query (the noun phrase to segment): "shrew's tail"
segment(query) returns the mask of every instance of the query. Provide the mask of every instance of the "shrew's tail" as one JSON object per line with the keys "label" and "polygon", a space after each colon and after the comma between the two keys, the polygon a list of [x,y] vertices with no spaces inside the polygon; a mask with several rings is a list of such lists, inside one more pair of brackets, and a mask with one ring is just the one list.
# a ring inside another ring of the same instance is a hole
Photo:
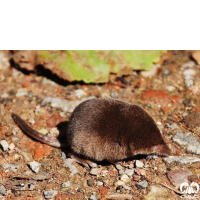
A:
{"label": "shrew's tail", "polygon": [[12,113],[12,116],[14,120],[18,125],[24,132],[24,133],[33,138],[39,141],[40,142],[47,144],[54,147],[68,147],[67,142],[68,141],[63,141],[62,139],[61,143],[58,139],[55,139],[45,136],[42,134],[38,132],[33,129],[23,120],[16,114]]}

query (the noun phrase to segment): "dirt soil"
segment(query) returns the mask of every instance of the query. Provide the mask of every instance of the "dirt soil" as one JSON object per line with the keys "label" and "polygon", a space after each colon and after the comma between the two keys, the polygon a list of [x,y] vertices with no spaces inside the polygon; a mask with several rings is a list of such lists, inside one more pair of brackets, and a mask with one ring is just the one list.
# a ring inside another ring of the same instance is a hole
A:
{"label": "dirt soil", "polygon": [[[172,141],[172,137],[178,132],[186,133],[190,132],[194,136],[200,141],[200,134],[199,121],[194,120],[200,111],[200,94],[199,90],[200,80],[200,68],[191,57],[192,51],[169,51],[163,55],[159,63],[160,66],[155,74],[147,77],[143,77],[140,71],[134,71],[128,76],[122,77],[110,76],[110,82],[105,84],[87,84],[76,82],[63,84],[49,76],[42,73],[42,77],[38,74],[25,72],[9,61],[10,53],[6,51],[2,54],[0,65],[0,141],[5,140],[10,147],[7,149],[0,148],[0,199],[45,199],[45,191],[55,191],[55,195],[50,196],[51,199],[116,199],[108,196],[114,194],[125,195],[124,199],[128,199],[130,194],[132,199],[144,199],[146,195],[150,192],[150,186],[157,185],[161,183],[165,183],[173,187],[167,177],[167,172],[174,169],[188,169],[197,177],[196,182],[200,184],[200,163],[186,164],[175,163],[170,165],[165,163],[161,157],[151,159],[144,157],[138,158],[145,166],[140,168],[142,172],[138,172],[136,167],[130,167],[126,167],[131,165],[135,166],[135,161],[130,160],[118,163],[122,166],[135,172],[129,176],[130,181],[124,184],[128,187],[116,186],[116,182],[120,179],[121,175],[114,165],[106,163],[98,166],[101,170],[101,174],[91,175],[91,169],[88,169],[77,163],[73,163],[72,167],[75,166],[77,173],[71,175],[71,169],[66,163],[68,156],[64,150],[58,148],[54,148],[31,139],[22,132],[12,119],[11,113],[16,113],[29,123],[31,127],[42,132],[49,132],[50,137],[55,137],[58,131],[54,127],[62,126],[69,118],[71,114],[70,110],[64,111],[60,108],[53,107],[49,104],[41,104],[45,97],[56,97],[72,101],[92,96],[97,97],[110,97],[126,101],[141,106],[152,116],[166,140],[169,147],[174,155],[189,156],[194,156],[200,158],[200,156],[185,152],[185,148]],[[184,65],[192,61],[194,72],[192,82],[186,82]],[[31,161],[36,161],[42,165],[37,173],[32,171],[29,165]],[[170,189],[166,189],[169,199],[181,199],[179,195]],[[136,185],[141,181],[147,181],[148,186],[143,188]],[[195,111],[195,113],[189,118],[185,115]],[[81,91],[80,95],[74,95],[77,90]],[[174,129],[174,124],[179,127]]]}

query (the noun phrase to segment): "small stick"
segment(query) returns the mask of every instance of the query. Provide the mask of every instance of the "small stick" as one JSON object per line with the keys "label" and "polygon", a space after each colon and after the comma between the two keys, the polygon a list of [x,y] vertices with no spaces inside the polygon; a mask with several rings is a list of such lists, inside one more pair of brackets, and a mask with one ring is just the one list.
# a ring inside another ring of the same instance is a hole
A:
{"label": "small stick", "polygon": [[184,194],[179,191],[171,187],[166,184],[162,183],[160,183],[161,185],[177,193],[178,194],[182,195]]}

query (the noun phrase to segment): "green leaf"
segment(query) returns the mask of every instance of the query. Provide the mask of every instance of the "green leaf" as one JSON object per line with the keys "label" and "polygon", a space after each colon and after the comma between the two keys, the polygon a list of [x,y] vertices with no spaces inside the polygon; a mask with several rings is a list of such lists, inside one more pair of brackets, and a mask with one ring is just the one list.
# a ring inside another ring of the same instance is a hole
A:
{"label": "green leaf", "polygon": [[[53,73],[57,73],[60,77],[65,79],[69,81],[83,81],[87,83],[103,83],[109,81],[109,73],[116,73],[118,76],[130,74],[134,69],[149,70],[154,62],[159,61],[161,52],[166,52],[164,51],[150,51],[128,50],[124,51],[120,50],[108,51],[101,51],[93,50],[85,51],[81,50],[73,51],[68,50],[66,51],[38,51],[39,63],[45,63],[44,66],[50,69]],[[58,72],[60,68],[60,73]]]}

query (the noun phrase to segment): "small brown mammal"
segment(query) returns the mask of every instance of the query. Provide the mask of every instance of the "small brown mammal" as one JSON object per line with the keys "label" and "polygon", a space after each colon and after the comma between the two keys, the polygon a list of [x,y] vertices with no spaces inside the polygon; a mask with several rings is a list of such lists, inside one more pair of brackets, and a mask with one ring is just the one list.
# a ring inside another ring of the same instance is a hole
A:
{"label": "small brown mammal", "polygon": [[68,147],[75,153],[97,161],[107,160],[113,162],[133,156],[137,154],[148,154],[155,153],[159,155],[170,155],[171,151],[170,150],[164,141],[159,130],[151,116],[139,106],[122,101],[109,98],[99,98],[85,101],[76,107],[71,116],[66,131],[66,141],[60,141],[45,136],[30,128],[17,114],[12,114],[15,121],[21,128],[25,132],[30,136],[46,144],[57,147]]}

